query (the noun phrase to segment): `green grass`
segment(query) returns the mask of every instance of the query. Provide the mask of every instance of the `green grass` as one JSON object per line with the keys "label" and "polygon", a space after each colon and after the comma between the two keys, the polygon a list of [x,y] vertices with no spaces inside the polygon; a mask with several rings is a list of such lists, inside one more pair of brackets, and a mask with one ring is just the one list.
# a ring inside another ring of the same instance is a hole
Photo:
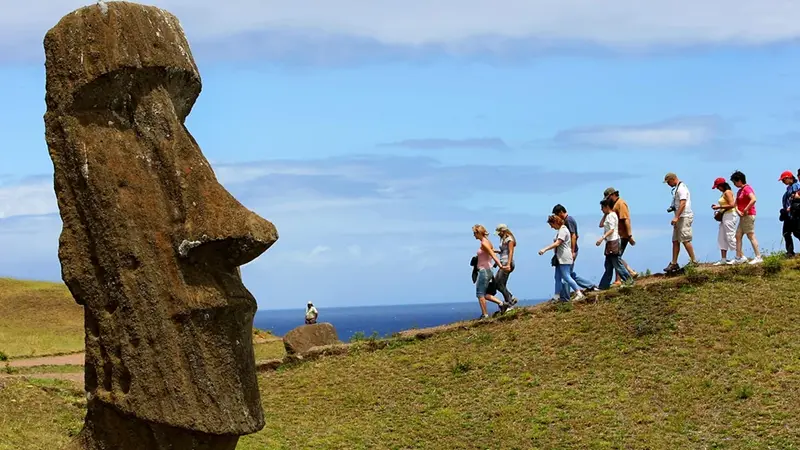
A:
{"label": "green grass", "polygon": [[[324,448],[329,449],[485,449],[724,448],[728,449],[797,448],[800,441],[800,419],[794,411],[800,402],[800,299],[796,294],[800,273],[795,262],[783,262],[779,271],[763,277],[764,269],[734,266],[716,274],[702,268],[686,276],[615,291],[597,303],[576,304],[571,308],[542,308],[509,320],[497,320],[480,327],[442,333],[424,340],[295,364],[259,376],[267,424],[263,431],[240,439],[239,450]],[[81,400],[76,395],[39,386],[26,387],[26,381],[2,381],[8,386],[0,391],[0,436],[16,439],[0,450],[56,448],[80,428]],[[28,408],[7,410],[10,392],[26,396]]]}
{"label": "green grass", "polygon": [[84,415],[85,401],[84,393],[67,382],[51,380],[8,380],[0,379],[0,442],[0,450],[47,450],[63,448],[81,429]]}
{"label": "green grass", "polygon": [[75,303],[64,284],[44,282],[0,279],[0,351],[9,358],[61,354],[82,351],[84,343],[83,322],[83,308]]}
{"label": "green grass", "polygon": [[276,340],[254,345],[255,359],[256,361],[260,361],[272,359],[281,359],[286,355],[285,348],[282,340]]}
{"label": "green grass", "polygon": [[85,367],[81,365],[41,365],[43,366],[23,367],[8,367],[4,369],[4,373],[15,374],[38,374],[61,373],[83,373]]}

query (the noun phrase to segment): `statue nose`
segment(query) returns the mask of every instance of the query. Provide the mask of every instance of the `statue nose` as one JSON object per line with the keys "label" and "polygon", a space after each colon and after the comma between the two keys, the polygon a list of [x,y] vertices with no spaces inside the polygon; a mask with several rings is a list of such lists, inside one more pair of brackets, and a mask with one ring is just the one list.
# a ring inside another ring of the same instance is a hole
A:
{"label": "statue nose", "polygon": [[[228,220],[213,227],[206,228],[206,230],[216,230],[216,232],[207,231],[201,234],[184,239],[178,246],[178,252],[181,257],[188,258],[192,261],[203,261],[208,262],[216,260],[232,267],[236,267],[249,263],[270,248],[278,239],[277,229],[273,224],[254,213],[242,207],[238,214],[222,216]],[[221,222],[218,216],[211,221]]]}

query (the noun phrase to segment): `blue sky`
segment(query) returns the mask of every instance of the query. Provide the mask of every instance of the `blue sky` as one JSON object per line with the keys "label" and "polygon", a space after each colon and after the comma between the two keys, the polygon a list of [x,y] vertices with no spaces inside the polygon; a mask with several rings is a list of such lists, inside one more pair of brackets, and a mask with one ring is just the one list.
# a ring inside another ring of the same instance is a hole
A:
{"label": "blue sky", "polygon": [[[536,254],[554,235],[544,222],[553,205],[560,202],[580,221],[582,249],[576,271],[597,281],[602,271],[602,252],[592,245],[598,234],[600,193],[614,185],[630,205],[637,245],[625,256],[637,270],[661,270],[670,258],[669,190],[662,182],[664,172],[676,171],[692,191],[696,214],[694,240],[700,258],[717,259],[716,226],[709,206],[719,197],[711,188],[713,178],[743,169],[759,197],[758,233],[763,247],[777,249],[782,244],[777,212],[783,187],[777,180],[780,171],[800,168],[794,149],[800,133],[800,89],[795,82],[800,74],[800,5],[776,0],[725,2],[718,0],[649,0],[632,9],[627,1],[471,0],[434,2],[332,0],[327,2],[230,0],[224,9],[218,1],[148,1],[172,12],[182,21],[203,78],[203,91],[186,123],[222,182],[241,202],[277,225],[281,239],[272,249],[242,269],[245,281],[263,309],[300,307],[309,299],[321,307],[332,306],[475,301],[468,261],[478,247],[469,227],[507,223],[519,239],[517,267],[509,285],[519,298],[546,298],[552,294],[552,272],[548,258]],[[4,154],[0,182],[0,276],[60,280],[57,250],[60,223],[52,185],[52,169],[44,139],[44,71],[41,41],[48,28],[83,2],[34,0],[12,4],[0,20],[0,118]]]}

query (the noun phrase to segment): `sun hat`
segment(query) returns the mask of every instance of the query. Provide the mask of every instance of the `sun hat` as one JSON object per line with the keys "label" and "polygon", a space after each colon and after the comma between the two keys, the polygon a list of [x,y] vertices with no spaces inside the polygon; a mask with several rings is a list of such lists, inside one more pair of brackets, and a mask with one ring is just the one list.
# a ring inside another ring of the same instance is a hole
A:
{"label": "sun hat", "polygon": [[604,197],[607,197],[613,194],[617,194],[619,192],[615,189],[616,188],[610,187],[606,189],[603,194]]}
{"label": "sun hat", "polygon": [[718,187],[726,182],[725,178],[721,177],[719,177],[715,179],[714,182],[712,189],[717,189]]}
{"label": "sun hat", "polygon": [[502,223],[498,225],[497,226],[495,230],[495,235],[500,235],[498,234],[502,231],[507,231],[508,229],[507,225]]}

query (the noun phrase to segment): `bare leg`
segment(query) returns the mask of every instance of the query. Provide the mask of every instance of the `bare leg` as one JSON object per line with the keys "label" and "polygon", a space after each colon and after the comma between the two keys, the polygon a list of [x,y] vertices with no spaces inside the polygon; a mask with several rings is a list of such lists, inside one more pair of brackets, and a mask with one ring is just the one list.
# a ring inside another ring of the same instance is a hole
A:
{"label": "bare leg", "polygon": [[485,299],[494,303],[498,305],[502,305],[504,303],[492,295],[488,295],[488,293],[485,297]]}
{"label": "bare leg", "polygon": [[743,257],[742,242],[743,233],[741,231],[737,230],[736,237],[736,255],[737,259],[739,259]]}
{"label": "bare leg", "polygon": [[690,258],[690,262],[692,263],[696,263],[697,262],[695,256],[693,245],[691,241],[687,241],[689,242],[684,242],[684,246]]}
{"label": "bare leg", "polygon": [[752,232],[747,234],[747,236],[751,243],[754,251],[755,257],[761,257],[758,243],[754,232]]}
{"label": "bare leg", "polygon": [[485,297],[479,297],[478,300],[480,305],[481,311],[484,316],[488,315],[486,301]]}
{"label": "bare leg", "polygon": [[727,250],[721,250],[721,258],[722,260],[726,260],[727,258]]}
{"label": "bare leg", "polygon": [[673,241],[672,244],[672,264],[677,264],[678,260],[678,257],[680,249],[680,243],[677,241]]}

